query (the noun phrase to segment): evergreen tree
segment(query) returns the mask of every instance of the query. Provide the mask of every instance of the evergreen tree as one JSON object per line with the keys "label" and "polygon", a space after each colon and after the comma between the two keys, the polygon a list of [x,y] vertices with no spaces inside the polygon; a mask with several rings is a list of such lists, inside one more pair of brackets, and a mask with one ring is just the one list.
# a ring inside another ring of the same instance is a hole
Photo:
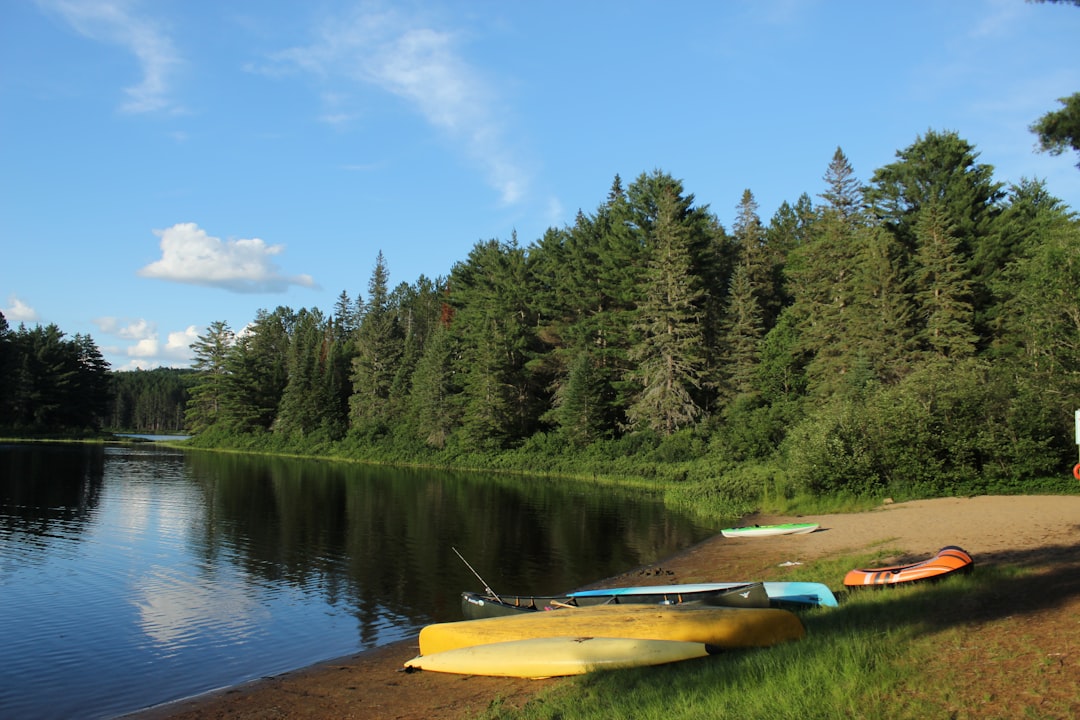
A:
{"label": "evergreen tree", "polygon": [[918,137],[912,145],[896,153],[898,160],[877,170],[864,194],[874,214],[908,246],[913,248],[915,227],[921,207],[933,203],[953,223],[962,250],[975,257],[979,240],[987,234],[988,227],[999,210],[997,204],[1002,196],[1001,184],[993,181],[993,166],[977,163],[978,155],[972,145],[954,133],[929,131],[924,137]]}
{"label": "evergreen tree", "polygon": [[351,377],[353,393],[350,399],[350,420],[353,427],[384,427],[392,420],[391,405],[391,391],[403,350],[402,330],[395,309],[390,306],[389,287],[389,276],[384,256],[380,250],[368,286],[368,300],[366,309],[356,334],[356,348]]}
{"label": "evergreen tree", "polygon": [[692,232],[681,221],[685,212],[685,201],[670,187],[656,198],[656,218],[650,229],[651,258],[647,268],[645,297],[640,308],[638,329],[641,339],[629,356],[637,364],[633,375],[641,389],[627,416],[633,426],[650,428],[665,436],[697,421],[703,412],[697,398],[705,370],[705,353],[700,304],[704,296],[700,280],[693,272]]}
{"label": "evergreen tree", "polygon": [[8,420],[0,420],[0,425],[8,423],[16,416],[15,399],[15,381],[17,369],[15,340],[14,335],[5,316],[0,311],[0,380],[0,418],[7,418]]}
{"label": "evergreen tree", "polygon": [[[806,193],[802,193],[794,205],[784,201],[774,214],[766,228],[767,244],[775,258],[772,273],[771,285],[774,289],[777,304],[781,314],[794,302],[794,289],[788,284],[787,267],[793,252],[810,242],[813,225],[817,217],[810,196]],[[780,321],[778,315],[771,323]]]}
{"label": "evergreen tree", "polygon": [[288,382],[283,392],[273,431],[288,436],[304,436],[327,428],[327,408],[331,407],[326,376],[328,369],[329,348],[332,342],[332,331],[321,311],[302,309],[297,313],[287,355]]}
{"label": "evergreen tree", "polygon": [[[1038,135],[1040,143],[1040,150],[1055,155],[1059,155],[1070,149],[1080,153],[1080,93],[1074,93],[1067,97],[1059,98],[1062,108],[1045,114],[1035,123],[1029,129]],[[1080,161],[1076,165],[1080,169]]]}
{"label": "evergreen tree", "polygon": [[808,393],[827,396],[837,390],[845,375],[854,365],[859,354],[855,336],[851,328],[856,258],[862,250],[862,219],[858,213],[845,214],[843,209],[851,206],[839,188],[849,188],[854,182],[846,172],[847,165],[835,156],[824,177],[831,190],[826,194],[829,204],[817,209],[817,217],[809,227],[809,237],[806,243],[793,249],[789,256],[785,272],[793,293],[792,318],[797,324],[800,352],[807,357]]}
{"label": "evergreen tree", "polygon": [[724,342],[726,347],[724,367],[725,371],[724,396],[729,399],[735,396],[748,394],[753,391],[759,356],[759,345],[764,335],[762,312],[755,293],[749,263],[739,263],[732,278],[726,313],[728,324]]}
{"label": "evergreen tree", "polygon": [[1018,368],[1017,373],[1038,380],[1043,399],[1058,398],[1067,403],[1080,396],[1080,223],[1075,214],[1066,210],[1057,199],[1039,193],[1037,199],[1029,197],[1027,201],[1016,200],[1026,206],[1018,213],[1029,217],[1028,225],[1038,230],[1025,237],[1017,260],[1004,271],[1000,279],[999,293],[1005,300],[1002,327],[1008,350],[1005,354]]}
{"label": "evergreen tree", "polygon": [[261,309],[256,313],[256,318],[235,340],[226,362],[225,402],[221,416],[225,424],[235,432],[268,431],[275,421],[283,393],[288,382],[287,360],[296,314],[292,309],[280,306],[271,313]]}
{"label": "evergreen tree", "polygon": [[758,205],[751,191],[746,189],[741,197],[732,231],[733,239],[738,251],[738,265],[742,267],[745,281],[758,308],[754,313],[758,318],[761,333],[774,322],[781,309],[781,300],[774,282],[777,276],[775,268],[783,263],[783,256],[773,251],[768,244],[769,238],[758,216]]}
{"label": "evergreen tree", "polygon": [[794,401],[805,394],[806,383],[805,370],[805,359],[800,352],[800,346],[797,325],[789,308],[783,311],[772,329],[765,335],[760,344],[759,362],[755,369],[754,387],[762,402],[769,404],[778,404]]}
{"label": "evergreen tree", "polygon": [[401,338],[402,352],[390,387],[390,416],[395,423],[407,421],[410,415],[408,400],[411,390],[412,377],[423,354],[426,344],[440,322],[445,286],[441,280],[433,280],[421,275],[414,284],[400,283],[390,296],[390,307],[394,309]]}
{"label": "evergreen tree", "polygon": [[970,300],[971,286],[964,256],[959,253],[959,240],[952,234],[952,227],[939,204],[932,203],[923,207],[915,231],[918,248],[916,256],[915,295],[923,325],[921,335],[924,345],[940,357],[957,359],[970,356],[974,353],[977,336],[973,330],[974,319]]}
{"label": "evergreen tree", "polygon": [[71,345],[74,352],[76,371],[68,402],[74,426],[95,429],[101,429],[107,416],[109,404],[113,394],[113,388],[109,372],[110,367],[90,335],[77,334],[73,338]]}
{"label": "evergreen tree", "polygon": [[235,342],[235,335],[225,321],[214,321],[203,335],[199,336],[190,346],[193,353],[192,367],[198,372],[198,377],[191,389],[191,396],[185,415],[189,430],[193,433],[203,432],[220,420],[228,392],[228,357]]}
{"label": "evergreen tree", "polygon": [[364,304],[360,294],[352,301],[346,292],[342,291],[338,298],[331,321],[332,331],[332,341],[329,351],[325,378],[327,385],[325,390],[328,400],[326,411],[326,421],[331,437],[335,438],[344,436],[349,426],[350,402],[353,390],[351,380],[353,364],[357,355],[359,329],[364,310]]}
{"label": "evergreen tree", "polygon": [[454,353],[452,337],[446,324],[440,322],[433,329],[424,347],[411,379],[409,399],[410,412],[414,431],[421,440],[432,447],[441,448],[445,446],[454,428],[458,424],[459,416],[454,400],[457,389],[453,383]]}
{"label": "evergreen tree", "polygon": [[979,155],[972,145],[953,132],[929,132],[906,149],[897,152],[898,161],[877,170],[865,196],[875,216],[893,233],[912,256],[917,246],[916,230],[922,209],[932,203],[951,226],[951,233],[957,239],[956,253],[966,258],[971,282],[970,299],[975,315],[975,327],[979,335],[992,336],[986,329],[994,324],[995,302],[990,290],[998,273],[1010,259],[1008,249],[999,244],[1003,238],[995,232],[997,218],[1001,211],[1002,185],[993,180],[993,167],[977,162]]}
{"label": "evergreen tree", "polygon": [[896,384],[907,374],[912,364],[912,353],[915,348],[914,313],[904,251],[892,234],[877,226],[864,228],[860,232],[866,239],[858,243],[860,248],[853,277],[854,318],[851,327],[861,361],[871,366],[874,377],[885,384]]}
{"label": "evergreen tree", "polygon": [[1069,213],[1062,202],[1049,194],[1043,182],[1023,179],[1017,184],[1010,186],[1005,204],[994,225],[992,245],[1000,250],[994,262],[999,269],[991,278],[986,288],[986,294],[993,302],[982,309],[984,323],[981,329],[989,337],[988,350],[991,356],[1008,356],[1016,350],[1018,335],[1011,332],[1010,314],[1016,311],[1010,302],[1014,289],[1012,283],[1015,276],[1008,275],[1008,269],[1025,258],[1030,251],[1038,246],[1042,239],[1062,222],[1068,222]]}
{"label": "evergreen tree", "polygon": [[452,327],[461,352],[455,356],[455,371],[461,379],[462,427],[466,439],[480,446],[502,447],[526,437],[536,429],[546,400],[529,367],[540,347],[534,331],[536,324],[530,301],[531,283],[526,270],[526,254],[514,239],[508,244],[493,240],[475,245],[466,262],[455,264],[450,277],[451,301],[455,310]]}
{"label": "evergreen tree", "polygon": [[184,412],[188,399],[188,389],[194,377],[194,370],[162,367],[148,370],[117,371],[110,374],[114,394],[107,416],[107,427],[115,431],[150,433],[181,433],[184,429]]}
{"label": "evergreen tree", "polygon": [[839,215],[842,219],[856,221],[862,213],[862,193],[860,184],[855,176],[854,171],[848,159],[838,146],[826,171],[824,178],[828,189],[819,195],[826,203],[826,207]]}
{"label": "evergreen tree", "polygon": [[[636,342],[636,319],[643,294],[648,253],[647,244],[633,219],[634,212],[618,175],[616,175],[606,200],[593,217],[580,216],[571,233],[572,248],[565,262],[580,267],[577,273],[583,293],[581,303],[566,334],[576,355],[587,351],[595,366],[601,404],[594,407],[598,424],[611,429],[624,424],[634,390],[629,375],[632,364],[629,355],[630,349]],[[574,361],[564,364],[567,374]]]}
{"label": "evergreen tree", "polygon": [[336,338],[343,341],[351,339],[359,328],[364,308],[362,298],[358,295],[355,300],[350,299],[347,293],[343,289],[335,303],[333,318]]}

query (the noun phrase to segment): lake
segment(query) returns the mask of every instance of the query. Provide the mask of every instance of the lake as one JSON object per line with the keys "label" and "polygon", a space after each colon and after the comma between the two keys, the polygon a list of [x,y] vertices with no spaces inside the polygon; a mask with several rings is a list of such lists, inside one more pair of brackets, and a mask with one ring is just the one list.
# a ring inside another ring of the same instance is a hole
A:
{"label": "lake", "polygon": [[550,594],[575,588],[657,561],[703,540],[717,531],[666,509],[655,500],[609,488],[544,478],[408,469],[179,450],[157,445],[57,445],[9,443],[0,446],[0,718],[107,718],[372,648],[415,635],[424,624],[461,619],[460,592],[484,587],[455,551],[495,590],[513,594]]}

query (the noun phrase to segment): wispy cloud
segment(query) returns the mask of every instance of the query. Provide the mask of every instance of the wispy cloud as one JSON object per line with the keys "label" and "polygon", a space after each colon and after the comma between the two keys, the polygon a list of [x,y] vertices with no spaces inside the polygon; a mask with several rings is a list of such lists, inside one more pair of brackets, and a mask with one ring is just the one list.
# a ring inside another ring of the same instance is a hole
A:
{"label": "wispy cloud", "polygon": [[140,340],[156,335],[156,325],[144,319],[129,320],[131,319],[122,320],[115,317],[107,316],[94,319],[94,323],[102,332],[126,339]]}
{"label": "wispy cloud", "polygon": [[171,101],[169,84],[172,74],[181,61],[172,40],[159,23],[135,12],[136,3],[129,0],[37,0],[40,6],[61,16],[75,31],[92,40],[122,47],[134,55],[142,74],[141,82],[124,89],[128,99],[120,106],[125,112],[138,113],[178,109]]}
{"label": "wispy cloud", "polygon": [[8,301],[8,306],[3,309],[3,315],[10,324],[18,323],[35,322],[39,321],[40,317],[38,312],[15,295],[10,295]]}
{"label": "wispy cloud", "polygon": [[310,275],[285,276],[281,273],[271,258],[283,253],[285,245],[280,244],[270,245],[258,238],[248,239],[224,240],[209,235],[194,223],[180,223],[166,229],[153,231],[160,239],[162,258],[138,270],[139,276],[181,283],[220,288],[239,293],[280,293],[295,285],[312,288],[318,287]]}
{"label": "wispy cloud", "polygon": [[981,8],[973,9],[973,20],[969,32],[970,37],[991,39],[1009,34],[1014,31],[1022,14],[1029,11],[1023,4],[1009,0],[989,0]]}
{"label": "wispy cloud", "polygon": [[[471,160],[483,169],[488,183],[497,189],[504,203],[516,203],[526,192],[527,179],[505,139],[505,131],[498,119],[496,94],[479,70],[468,63],[461,53],[459,36],[452,31],[428,27],[417,18],[367,4],[348,17],[336,18],[320,26],[311,45],[284,50],[275,57],[279,64],[266,70],[279,75],[283,66],[296,68],[326,81],[342,80],[373,86],[403,99],[431,125],[460,143]],[[352,119],[343,108],[348,95],[339,91],[323,95],[325,121],[339,125]]]}

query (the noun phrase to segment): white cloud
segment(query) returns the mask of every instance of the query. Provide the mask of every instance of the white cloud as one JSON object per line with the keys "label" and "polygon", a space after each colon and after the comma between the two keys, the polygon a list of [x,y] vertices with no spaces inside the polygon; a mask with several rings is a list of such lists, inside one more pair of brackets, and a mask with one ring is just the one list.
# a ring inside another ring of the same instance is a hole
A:
{"label": "white cloud", "polygon": [[259,238],[230,240],[225,241],[209,235],[194,223],[180,223],[166,229],[153,231],[160,239],[162,258],[138,270],[140,276],[182,283],[221,288],[235,292],[250,293],[281,293],[291,285],[315,288],[316,284],[310,275],[283,276],[271,259],[284,251],[284,244],[269,245]]}
{"label": "white cloud", "polygon": [[8,301],[8,307],[3,309],[3,314],[10,324],[20,323],[35,322],[39,321],[40,317],[38,313],[35,309],[28,305],[15,295],[10,295]]}
{"label": "white cloud", "polygon": [[102,332],[125,339],[139,340],[154,337],[156,333],[156,325],[144,319],[122,321],[117,318],[107,316],[94,319],[94,323]]}
{"label": "white cloud", "polygon": [[128,356],[138,358],[153,358],[158,355],[159,347],[158,339],[155,337],[150,337],[141,339],[127,349]]}
{"label": "white cloud", "polygon": [[134,55],[141,69],[142,77],[140,83],[124,89],[129,99],[121,106],[124,111],[138,113],[170,109],[169,86],[170,76],[180,61],[171,39],[155,21],[135,15],[132,2],[123,0],[38,0],[40,6],[58,13],[77,33],[95,41],[121,46]]}
{"label": "white cloud", "polygon": [[190,357],[190,345],[194,343],[198,338],[199,334],[196,326],[192,325],[182,331],[172,332],[168,334],[168,340],[166,346],[166,352],[176,355],[181,355],[184,357]]}
{"label": "white cloud", "polygon": [[125,345],[114,345],[101,349],[111,355],[128,357],[129,361],[117,370],[149,369],[162,366],[179,367],[188,367],[192,359],[192,352],[189,346],[198,338],[199,331],[194,324],[182,330],[167,333],[167,339],[163,346],[155,323],[142,319],[120,319],[113,317],[102,317],[94,320],[95,325],[104,333],[130,342]]}
{"label": "white cloud", "polygon": [[[324,80],[340,78],[375,86],[405,100],[430,124],[463,144],[467,154],[485,173],[490,184],[498,190],[504,203],[511,204],[520,200],[526,192],[527,178],[505,142],[503,129],[497,119],[496,97],[481,74],[464,59],[458,49],[459,40],[454,33],[423,26],[419,19],[389,10],[380,12],[366,6],[350,17],[333,19],[320,28],[315,42],[311,46],[292,48],[280,53],[277,59]],[[348,94],[335,92],[322,94],[327,110],[322,119],[333,124],[347,122],[351,117],[341,109]],[[277,68],[268,68],[265,72],[281,75]]]}

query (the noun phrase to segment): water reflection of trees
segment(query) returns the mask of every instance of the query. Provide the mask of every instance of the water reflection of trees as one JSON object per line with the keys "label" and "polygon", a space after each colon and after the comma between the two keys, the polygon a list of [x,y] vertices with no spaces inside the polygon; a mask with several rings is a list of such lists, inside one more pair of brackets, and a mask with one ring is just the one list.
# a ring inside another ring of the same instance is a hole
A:
{"label": "water reflection of trees", "polygon": [[569,589],[636,567],[688,546],[702,538],[706,530],[666,511],[660,503],[622,495],[607,488],[591,488],[543,479],[338,464],[314,461],[200,453],[190,454],[190,467],[207,497],[206,553],[227,552],[250,574],[267,582],[287,582],[307,592],[319,592],[331,604],[346,603],[355,610],[363,644],[375,643],[377,629],[403,617],[415,622],[460,620],[460,591],[479,587],[479,582],[451,549],[456,548],[495,589],[511,593],[549,593]]}
{"label": "water reflection of trees", "polygon": [[[0,446],[0,517],[4,532],[13,535],[15,543],[24,543],[28,552],[43,545],[33,539],[56,534],[75,535],[83,531],[100,503],[105,471],[105,450],[103,446],[82,444],[60,445],[8,444]],[[63,524],[63,532],[58,531],[55,526]]]}

